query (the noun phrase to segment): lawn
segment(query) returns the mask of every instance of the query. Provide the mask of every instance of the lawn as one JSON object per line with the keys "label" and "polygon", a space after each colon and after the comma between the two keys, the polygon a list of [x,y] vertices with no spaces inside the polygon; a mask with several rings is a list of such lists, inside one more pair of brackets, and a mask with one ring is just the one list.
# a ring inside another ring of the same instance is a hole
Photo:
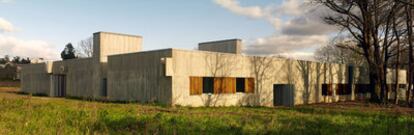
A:
{"label": "lawn", "polygon": [[291,108],[243,107],[221,107],[211,108],[203,107],[199,108],[183,107],[167,107],[156,105],[145,105],[133,103],[128,104],[112,103],[107,103],[58,98],[38,97],[23,95],[7,92],[0,92],[0,134],[121,134],[233,134],[330,134],[376,134],[414,134],[414,120],[411,115],[412,109],[396,107],[391,107],[385,108],[380,106],[363,103],[351,102],[345,103],[308,105]]}

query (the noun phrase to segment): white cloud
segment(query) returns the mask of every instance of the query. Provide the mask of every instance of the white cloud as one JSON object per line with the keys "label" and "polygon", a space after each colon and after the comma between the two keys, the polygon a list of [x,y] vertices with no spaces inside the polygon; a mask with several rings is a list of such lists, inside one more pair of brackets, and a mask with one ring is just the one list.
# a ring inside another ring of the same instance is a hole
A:
{"label": "white cloud", "polygon": [[276,54],[280,55],[288,53],[295,55],[308,56],[310,53],[309,49],[315,49],[325,44],[329,38],[328,34],[337,30],[334,27],[324,23],[322,17],[328,10],[322,7],[316,7],[304,2],[304,0],[284,0],[280,5],[272,4],[265,6],[241,6],[237,0],[215,0],[215,3],[232,12],[239,15],[243,15],[251,18],[265,20],[274,26],[275,33],[267,37],[258,38],[251,41],[247,41],[248,45],[245,50],[246,54],[265,55],[271,55]]}
{"label": "white cloud", "polygon": [[[13,24],[6,20],[0,17],[0,55],[7,55],[24,57],[49,59],[53,60],[58,58],[58,53],[54,46],[51,45],[44,41],[40,40],[25,40],[6,34],[6,32],[9,33],[17,31]],[[5,2],[8,0],[0,0],[0,2]]]}
{"label": "white cloud", "polygon": [[329,25],[324,22],[322,17],[331,12],[328,11],[330,10],[325,7],[317,6],[313,6],[302,4],[304,8],[305,12],[286,21],[285,22],[282,31],[283,34],[292,35],[322,35],[336,31],[338,31],[334,26],[330,25]]}
{"label": "white cloud", "polygon": [[239,2],[235,0],[215,0],[215,2],[224,8],[225,8],[237,14],[244,15],[253,18],[260,18],[264,17],[264,12],[262,8],[258,6],[244,7],[240,6]]}
{"label": "white cloud", "polygon": [[8,32],[12,32],[16,30],[12,23],[11,23],[8,21],[0,17],[0,33],[1,31]]}
{"label": "white cloud", "polygon": [[57,59],[58,54],[55,48],[51,45],[44,41],[38,40],[25,40],[19,39],[15,37],[10,36],[0,35],[0,54],[3,55],[8,55],[25,57],[38,58],[53,59]]}
{"label": "white cloud", "polygon": [[250,18],[257,19],[263,19],[267,21],[273,25],[275,29],[278,29],[282,25],[281,20],[280,18],[276,17],[277,14],[279,9],[277,9],[277,6],[271,5],[266,7],[254,6],[249,6],[245,7],[241,6],[237,0],[214,0],[215,3],[228,10],[236,14],[246,16]]}
{"label": "white cloud", "polygon": [[263,37],[265,38],[259,38],[250,43],[247,44],[251,44],[250,45],[246,47],[245,51],[247,54],[260,55],[282,54],[290,53],[294,53],[299,54],[302,52],[308,52],[309,50],[310,49],[317,48],[327,43],[329,39],[329,37],[325,35],[315,35],[311,36],[295,35],[281,35],[277,36],[273,35],[275,36]]}

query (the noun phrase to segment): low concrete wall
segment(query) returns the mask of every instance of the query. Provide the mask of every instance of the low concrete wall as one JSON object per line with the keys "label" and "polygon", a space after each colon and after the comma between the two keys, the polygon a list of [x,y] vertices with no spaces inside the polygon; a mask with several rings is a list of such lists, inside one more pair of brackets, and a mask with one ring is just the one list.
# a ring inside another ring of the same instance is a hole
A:
{"label": "low concrete wall", "polygon": [[50,71],[51,63],[40,63],[38,64],[32,64],[22,65],[21,76],[21,91],[26,93],[39,94],[46,95],[50,95],[51,82],[50,84],[51,78]]}
{"label": "low concrete wall", "polygon": [[81,59],[74,59],[61,61],[57,61],[53,62],[52,74],[55,75],[65,75],[66,77],[66,92],[67,96],[73,97],[86,98],[92,98],[99,97],[99,92],[94,86],[94,81],[100,81],[99,77],[94,77],[94,74],[98,74],[96,73],[101,71],[97,70],[99,71],[94,70],[94,66],[98,66],[94,64],[93,58],[83,58]]}

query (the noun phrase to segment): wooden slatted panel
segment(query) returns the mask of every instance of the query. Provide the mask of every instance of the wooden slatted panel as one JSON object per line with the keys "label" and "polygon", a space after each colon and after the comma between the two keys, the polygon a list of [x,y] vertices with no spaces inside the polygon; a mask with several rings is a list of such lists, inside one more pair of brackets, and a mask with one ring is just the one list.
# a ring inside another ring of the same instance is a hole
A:
{"label": "wooden slatted panel", "polygon": [[190,77],[190,95],[198,95],[202,94],[203,85],[203,81],[202,77]]}
{"label": "wooden slatted panel", "polygon": [[224,93],[236,93],[236,78],[225,77],[226,78],[223,78],[222,82],[223,90],[222,88],[223,92]]}
{"label": "wooden slatted panel", "polygon": [[214,94],[218,94],[223,93],[222,89],[223,91],[223,86],[222,81],[223,83],[223,78],[219,77],[215,77],[217,78],[214,78]]}
{"label": "wooden slatted panel", "polygon": [[246,85],[245,88],[245,92],[248,93],[254,93],[255,84],[254,79],[255,78],[246,78],[245,85]]}

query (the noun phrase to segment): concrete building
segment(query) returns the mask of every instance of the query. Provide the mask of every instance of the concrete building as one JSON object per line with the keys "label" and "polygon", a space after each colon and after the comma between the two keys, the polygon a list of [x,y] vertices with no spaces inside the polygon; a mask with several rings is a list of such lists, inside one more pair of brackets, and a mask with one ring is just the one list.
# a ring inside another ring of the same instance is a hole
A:
{"label": "concrete building", "polygon": [[[141,51],[142,37],[138,36],[104,32],[98,32],[93,34],[94,44],[93,58],[76,59],[24,65],[21,72],[22,92],[61,97],[73,97],[89,99],[103,99],[113,101],[136,101],[144,103],[153,102],[170,105],[195,106],[237,106],[241,105],[264,106],[284,105],[289,106],[304,104],[353,100],[367,95],[368,76],[365,68],[339,64],[314,62],[271,57],[249,56],[241,54],[242,45],[239,39],[226,40],[200,43],[199,50],[166,49],[147,51]],[[399,81],[403,86],[406,82],[404,71],[401,71]],[[391,70],[388,76],[390,84],[395,80],[395,72]]]}

